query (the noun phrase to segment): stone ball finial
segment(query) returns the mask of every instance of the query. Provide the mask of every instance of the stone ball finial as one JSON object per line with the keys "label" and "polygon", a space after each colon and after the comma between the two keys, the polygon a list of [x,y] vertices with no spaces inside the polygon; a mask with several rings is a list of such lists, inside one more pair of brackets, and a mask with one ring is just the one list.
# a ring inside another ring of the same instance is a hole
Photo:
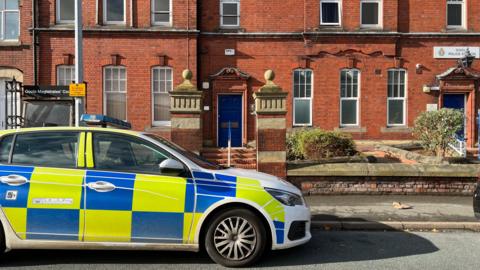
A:
{"label": "stone ball finial", "polygon": [[266,71],[264,75],[264,77],[266,81],[273,81],[275,79],[275,75],[274,71],[269,69],[269,70]]}
{"label": "stone ball finial", "polygon": [[191,72],[189,69],[185,69],[182,73],[182,76],[184,80],[191,80],[193,76],[192,70]]}

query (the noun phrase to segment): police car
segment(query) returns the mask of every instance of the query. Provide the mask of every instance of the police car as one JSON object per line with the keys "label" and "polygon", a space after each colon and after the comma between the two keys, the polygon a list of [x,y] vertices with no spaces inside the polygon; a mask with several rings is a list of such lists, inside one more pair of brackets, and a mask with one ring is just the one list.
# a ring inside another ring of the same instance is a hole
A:
{"label": "police car", "polygon": [[[273,176],[253,171],[221,167],[203,160],[198,156],[156,135],[128,130],[97,127],[49,127],[0,131],[0,249],[7,251],[14,249],[127,249],[199,251],[203,247],[214,261],[225,266],[247,266],[257,261],[266,250],[285,249],[305,243],[310,239],[310,213],[299,190],[288,182]],[[105,125],[114,120],[96,115],[85,117],[85,121]]]}

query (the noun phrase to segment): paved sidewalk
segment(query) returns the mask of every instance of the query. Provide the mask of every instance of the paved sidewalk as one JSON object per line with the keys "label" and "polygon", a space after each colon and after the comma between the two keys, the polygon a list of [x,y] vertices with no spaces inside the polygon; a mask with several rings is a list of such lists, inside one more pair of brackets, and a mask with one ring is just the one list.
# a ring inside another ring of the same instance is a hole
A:
{"label": "paved sidewalk", "polygon": [[[456,196],[433,196],[365,195],[346,195],[342,196],[310,196],[305,198],[311,210],[313,223],[313,227],[320,228],[347,229],[384,230],[392,229],[397,230],[407,229],[418,230],[423,229],[427,230],[432,229],[464,229],[477,231],[480,230],[480,222],[475,218],[472,205],[473,201],[472,197]],[[411,206],[411,209],[397,209],[393,207],[393,202],[398,202]]]}

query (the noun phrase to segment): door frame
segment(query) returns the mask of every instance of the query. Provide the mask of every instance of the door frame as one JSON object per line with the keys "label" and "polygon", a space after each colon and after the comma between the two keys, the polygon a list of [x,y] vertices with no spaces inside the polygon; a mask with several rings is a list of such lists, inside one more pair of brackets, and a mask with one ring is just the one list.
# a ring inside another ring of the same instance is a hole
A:
{"label": "door frame", "polygon": [[219,102],[220,96],[233,96],[233,95],[237,96],[241,96],[242,101],[241,108],[241,136],[242,146],[238,147],[231,147],[234,148],[242,148],[245,143],[244,139],[245,137],[245,133],[246,128],[244,128],[245,122],[245,100],[245,96],[243,92],[229,92],[225,93],[221,92],[222,93],[217,93],[216,98],[216,108],[215,115],[216,119],[215,123],[216,129],[216,146],[219,147],[219,115],[220,107]]}

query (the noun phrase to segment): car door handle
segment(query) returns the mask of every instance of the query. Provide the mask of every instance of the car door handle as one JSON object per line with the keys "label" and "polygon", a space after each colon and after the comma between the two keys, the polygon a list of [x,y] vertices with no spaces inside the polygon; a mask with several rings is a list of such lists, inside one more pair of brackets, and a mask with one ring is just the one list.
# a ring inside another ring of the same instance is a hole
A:
{"label": "car door handle", "polygon": [[11,175],[5,176],[1,176],[0,178],[0,182],[11,186],[20,186],[27,183],[28,181],[28,179],[22,176],[13,174]]}
{"label": "car door handle", "polygon": [[98,192],[110,192],[116,189],[116,186],[113,184],[108,182],[102,181],[98,181],[96,182],[92,182],[87,184],[88,187]]}

